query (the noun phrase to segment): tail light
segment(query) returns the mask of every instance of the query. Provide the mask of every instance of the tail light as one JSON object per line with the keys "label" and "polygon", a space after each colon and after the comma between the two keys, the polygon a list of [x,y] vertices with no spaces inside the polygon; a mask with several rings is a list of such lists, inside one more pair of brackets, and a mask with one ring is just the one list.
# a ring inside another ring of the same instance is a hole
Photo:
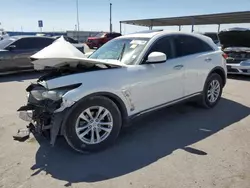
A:
{"label": "tail light", "polygon": [[224,59],[227,59],[228,57],[229,56],[225,53],[222,54],[222,55]]}

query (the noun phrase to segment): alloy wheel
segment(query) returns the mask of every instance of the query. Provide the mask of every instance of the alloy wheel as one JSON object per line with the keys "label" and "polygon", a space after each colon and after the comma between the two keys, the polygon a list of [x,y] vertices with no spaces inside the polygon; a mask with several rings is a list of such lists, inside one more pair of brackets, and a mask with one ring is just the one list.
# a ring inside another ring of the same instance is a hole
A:
{"label": "alloy wheel", "polygon": [[220,94],[220,90],[221,90],[219,81],[217,80],[212,80],[209,85],[207,93],[207,97],[209,102],[212,103],[216,102]]}
{"label": "alloy wheel", "polygon": [[105,108],[100,106],[93,106],[86,109],[78,116],[75,127],[75,130],[78,137],[81,141],[87,144],[97,144],[105,140],[110,134],[112,130],[113,126],[113,118],[111,114],[108,109]]}

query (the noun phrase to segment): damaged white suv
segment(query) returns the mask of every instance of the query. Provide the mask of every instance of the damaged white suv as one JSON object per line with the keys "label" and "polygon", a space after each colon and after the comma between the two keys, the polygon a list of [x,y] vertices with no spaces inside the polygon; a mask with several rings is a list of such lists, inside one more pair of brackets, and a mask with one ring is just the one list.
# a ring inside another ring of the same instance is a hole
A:
{"label": "damaged white suv", "polygon": [[101,150],[114,143],[118,136],[122,127],[126,125],[128,121],[139,115],[195,97],[205,108],[213,108],[221,98],[222,90],[226,83],[226,61],[223,54],[210,38],[197,34],[178,32],[156,31],[148,31],[119,37],[107,43],[97,50],[87,58],[69,43],[65,41],[57,41],[31,57],[35,69],[44,69],[51,67],[49,73],[39,78],[36,83],[32,83],[27,89],[29,102],[18,110],[22,119],[29,121],[34,132],[50,132],[50,143],[54,145],[57,135],[63,135],[72,148],[80,152],[92,152]]}

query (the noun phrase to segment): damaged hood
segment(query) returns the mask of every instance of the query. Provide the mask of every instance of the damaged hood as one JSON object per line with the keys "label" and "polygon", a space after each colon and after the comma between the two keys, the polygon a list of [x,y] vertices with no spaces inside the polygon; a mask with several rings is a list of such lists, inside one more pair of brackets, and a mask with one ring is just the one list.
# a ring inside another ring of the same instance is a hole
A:
{"label": "damaged hood", "polygon": [[232,28],[230,29],[224,30],[219,33],[219,37],[221,45],[223,45],[224,48],[233,47],[250,47],[250,29],[244,28]]}
{"label": "damaged hood", "polygon": [[71,44],[63,39],[63,37],[61,37],[53,43],[30,57],[32,60],[33,65],[34,63],[34,69],[38,70],[42,70],[46,67],[53,67],[57,68],[68,65],[72,67],[75,67],[80,64],[88,66],[92,66],[96,64],[110,65],[113,66],[124,67],[127,65],[117,60],[108,60],[92,59],[88,58]]}

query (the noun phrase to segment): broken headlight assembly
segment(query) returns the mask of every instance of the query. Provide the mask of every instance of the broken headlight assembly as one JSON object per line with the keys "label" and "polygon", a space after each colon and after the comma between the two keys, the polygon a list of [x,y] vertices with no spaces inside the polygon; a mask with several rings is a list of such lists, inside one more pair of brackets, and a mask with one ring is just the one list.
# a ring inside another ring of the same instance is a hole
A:
{"label": "broken headlight assembly", "polygon": [[30,92],[30,93],[36,100],[40,101],[46,99],[50,99],[54,101],[60,100],[61,98],[68,90],[43,90],[39,88],[40,89],[35,89]]}
{"label": "broken headlight assembly", "polygon": [[36,86],[31,89],[29,89],[30,93],[31,96],[38,101],[43,101],[41,100],[49,99],[55,101],[57,101],[61,99],[64,94],[73,89],[77,88],[82,84],[73,84],[75,85],[71,85],[62,87],[49,90],[48,90],[42,86]]}

